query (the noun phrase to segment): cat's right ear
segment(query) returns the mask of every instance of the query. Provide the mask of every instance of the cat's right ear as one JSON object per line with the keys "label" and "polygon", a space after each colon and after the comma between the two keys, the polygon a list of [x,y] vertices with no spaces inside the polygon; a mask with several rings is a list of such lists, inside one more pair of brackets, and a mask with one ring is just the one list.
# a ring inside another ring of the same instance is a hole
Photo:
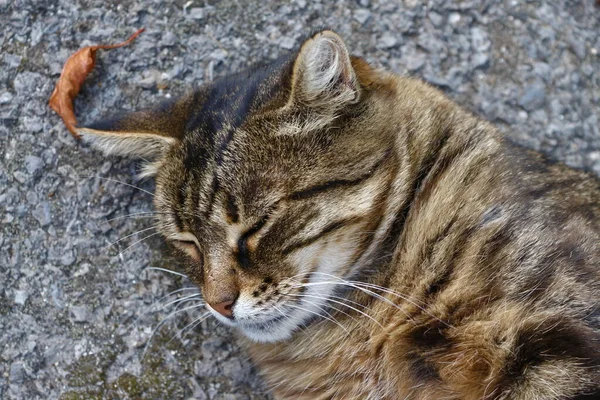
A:
{"label": "cat's right ear", "polygon": [[127,114],[116,118],[98,122],[87,126],[76,128],[82,140],[107,155],[117,155],[135,157],[147,159],[156,159],[164,155],[169,148],[179,142],[182,138],[190,113],[194,96],[188,95],[178,100],[163,104],[159,108]]}
{"label": "cat's right ear", "polygon": [[350,55],[342,39],[334,32],[327,29],[314,35],[303,44],[294,63],[292,79],[291,101],[315,108],[337,110],[347,105],[358,101],[361,93],[360,85],[353,67]]}

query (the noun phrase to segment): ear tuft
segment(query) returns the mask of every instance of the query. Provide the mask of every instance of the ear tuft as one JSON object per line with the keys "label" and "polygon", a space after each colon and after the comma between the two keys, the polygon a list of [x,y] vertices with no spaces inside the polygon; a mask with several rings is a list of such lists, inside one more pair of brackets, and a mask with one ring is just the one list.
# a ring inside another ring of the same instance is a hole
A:
{"label": "ear tuft", "polygon": [[[181,141],[185,133],[187,123],[201,96],[201,92],[193,92],[174,100],[168,101],[152,109],[125,114],[118,117],[97,122],[85,127],[76,128],[77,133],[84,142],[108,155],[117,155],[142,158],[147,161],[158,160],[164,156],[170,147]],[[144,175],[151,175],[155,168],[149,165],[145,170]]]}
{"label": "ear tuft", "polygon": [[84,142],[101,151],[106,155],[112,155],[129,156],[145,158],[154,158],[159,157],[165,153],[167,149],[177,141],[177,138],[150,133],[127,132],[111,131],[104,131],[87,128],[77,128],[77,132]]}
{"label": "ear tuft", "polygon": [[303,44],[297,57],[294,65],[292,89],[292,100],[314,107],[340,108],[345,105],[357,102],[360,95],[360,86],[351,62],[349,53],[342,39],[334,32],[326,30],[315,35]]}

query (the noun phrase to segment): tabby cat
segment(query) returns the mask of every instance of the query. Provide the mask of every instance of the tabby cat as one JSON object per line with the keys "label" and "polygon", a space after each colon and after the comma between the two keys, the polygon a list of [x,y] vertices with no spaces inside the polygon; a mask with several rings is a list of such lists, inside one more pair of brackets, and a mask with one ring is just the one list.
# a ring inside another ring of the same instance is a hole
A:
{"label": "tabby cat", "polygon": [[588,173],[571,169],[508,142],[489,124],[467,113],[426,83],[374,69],[362,59],[350,55],[340,36],[326,29],[306,40],[296,54],[215,82],[155,110],[144,111],[78,129],[84,140],[107,153],[150,159],[142,174],[155,176],[158,226],[166,241],[178,249],[190,278],[199,286],[210,311],[220,321],[235,328],[277,399],[600,399],[600,182]]}

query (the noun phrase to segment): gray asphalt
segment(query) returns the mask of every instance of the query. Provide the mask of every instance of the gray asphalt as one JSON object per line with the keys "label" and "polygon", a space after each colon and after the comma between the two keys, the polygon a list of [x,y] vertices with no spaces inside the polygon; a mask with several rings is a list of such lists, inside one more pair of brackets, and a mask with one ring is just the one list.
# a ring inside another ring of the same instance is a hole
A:
{"label": "gray asphalt", "polygon": [[192,290],[166,294],[191,285],[186,279],[148,267],[176,268],[151,228],[151,218],[129,215],[151,210],[152,182],[135,182],[136,162],[104,157],[75,142],[46,104],[66,57],[83,45],[121,41],[143,25],[148,30],[130,47],[99,54],[97,66],[75,104],[81,124],[121,111],[145,107],[219,76],[277,56],[296,47],[302,37],[320,27],[332,27],[344,37],[352,51],[378,66],[421,77],[444,90],[451,98],[500,127],[513,140],[575,166],[600,171],[600,135],[598,124],[600,106],[600,10],[593,1],[437,0],[259,1],[132,1],[0,0],[0,295],[0,399],[257,399],[266,397],[259,378],[229,330],[208,319],[189,332],[181,329],[204,314],[192,302],[168,305],[180,295],[193,294]]}

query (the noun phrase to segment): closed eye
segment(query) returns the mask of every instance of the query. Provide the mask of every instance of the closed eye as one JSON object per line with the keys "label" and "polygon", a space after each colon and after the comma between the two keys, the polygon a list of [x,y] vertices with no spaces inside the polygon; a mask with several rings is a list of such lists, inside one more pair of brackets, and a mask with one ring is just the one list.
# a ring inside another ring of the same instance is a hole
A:
{"label": "closed eye", "polygon": [[202,256],[199,243],[196,237],[192,233],[188,232],[184,232],[182,233],[178,233],[172,236],[174,246],[181,250],[190,256],[194,261],[199,263],[202,262]]}

